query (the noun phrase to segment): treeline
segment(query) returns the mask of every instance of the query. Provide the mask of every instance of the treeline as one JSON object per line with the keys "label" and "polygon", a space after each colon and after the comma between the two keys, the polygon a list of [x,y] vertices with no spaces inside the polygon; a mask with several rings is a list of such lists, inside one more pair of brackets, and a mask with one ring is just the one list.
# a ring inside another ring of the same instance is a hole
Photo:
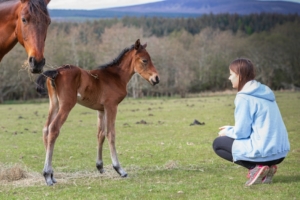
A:
{"label": "treeline", "polygon": [[300,16],[296,14],[285,15],[281,14],[271,13],[263,13],[259,14],[244,15],[232,14],[216,14],[218,15],[210,14],[205,14],[200,17],[194,18],[164,18],[130,17],[124,17],[121,22],[126,26],[131,26],[133,25],[139,28],[143,28],[147,32],[158,37],[166,36],[175,31],[178,31],[183,29],[193,35],[200,33],[202,29],[209,28],[218,29],[224,31],[229,30],[235,33],[238,31],[246,32],[248,35],[265,31],[268,31],[275,27],[276,25],[281,24],[288,22],[293,22],[297,21],[300,22]]}
{"label": "treeline", "polygon": [[[179,19],[142,18],[105,19],[81,23],[69,22],[52,22],[48,30],[45,52],[46,62],[45,70],[65,64],[74,64],[86,69],[92,69],[117,57],[123,49],[130,46],[139,38],[142,43],[148,42],[148,49],[153,61],[161,76],[161,83],[154,88],[138,76],[134,76],[132,80],[128,85],[128,95],[132,97],[178,95],[184,97],[189,93],[196,93],[204,91],[214,91],[230,89],[231,85],[228,79],[228,64],[237,57],[246,57],[251,59],[257,67],[257,79],[274,89],[288,89],[300,87],[300,21],[297,15],[264,15],[239,16],[235,15],[208,15],[201,18]],[[25,65],[21,67],[27,56],[22,47],[18,46],[5,56],[0,65],[0,101],[21,99],[26,100],[39,97],[35,90],[35,82],[36,77],[28,73]],[[245,24],[253,24],[253,31],[249,32],[242,28]],[[220,16],[227,18],[224,23],[226,28],[217,25],[221,20]],[[201,26],[199,21],[207,21],[207,26]],[[191,28],[193,23],[198,24],[198,30]],[[270,24],[262,23],[263,19],[270,19]],[[175,29],[167,29],[172,23]],[[251,23],[245,19],[254,19]],[[159,35],[154,30],[161,30]],[[258,16],[263,17],[255,22]],[[218,19],[215,23],[211,21],[213,19]],[[236,29],[231,28],[235,25]]]}
{"label": "treeline", "polygon": [[[236,33],[239,31],[243,32],[249,35],[265,31],[269,31],[277,25],[280,25],[288,22],[292,22],[300,23],[300,16],[297,14],[291,14],[287,15],[272,13],[262,13],[260,14],[243,15],[233,14],[205,14],[200,17],[188,18],[174,18],[152,17],[128,17],[97,20],[88,22],[93,27],[93,31],[99,38],[106,28],[121,22],[125,27],[131,27],[142,28],[147,36],[155,36],[160,37],[167,36],[174,32],[184,30],[193,35],[200,33],[204,28],[211,28],[224,31],[228,30]],[[60,26],[68,34],[69,27],[73,25],[77,25],[79,24],[73,21],[73,23],[60,23],[54,24]]]}

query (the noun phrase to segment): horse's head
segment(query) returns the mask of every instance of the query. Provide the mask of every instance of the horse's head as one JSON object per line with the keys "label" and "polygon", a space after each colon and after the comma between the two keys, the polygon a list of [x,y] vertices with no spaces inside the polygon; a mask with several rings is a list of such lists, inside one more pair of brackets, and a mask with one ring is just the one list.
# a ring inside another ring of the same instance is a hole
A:
{"label": "horse's head", "polygon": [[133,63],[135,72],[138,73],[152,85],[155,85],[159,83],[159,78],[158,73],[152,62],[151,58],[149,54],[146,49],[147,44],[142,45],[140,44],[140,40],[138,39],[135,44],[134,47],[135,51],[135,58]]}
{"label": "horse's head", "polygon": [[47,30],[51,20],[47,9],[47,5],[51,0],[20,0],[20,11],[18,15],[18,18],[16,31],[16,35],[20,44],[23,45],[28,55],[28,62],[30,66],[30,71],[33,73],[41,73],[45,64],[44,51],[45,42],[47,33]]}

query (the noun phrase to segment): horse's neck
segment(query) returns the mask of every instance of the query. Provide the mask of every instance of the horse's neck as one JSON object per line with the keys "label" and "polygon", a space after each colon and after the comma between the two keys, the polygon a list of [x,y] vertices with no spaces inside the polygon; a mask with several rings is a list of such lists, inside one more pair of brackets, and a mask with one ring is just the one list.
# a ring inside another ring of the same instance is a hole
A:
{"label": "horse's neck", "polygon": [[18,8],[19,1],[6,1],[0,3],[0,19],[1,17],[0,24],[0,34],[1,36],[0,45],[2,49],[8,49],[8,51],[17,43],[17,39],[15,35],[15,31],[17,23],[17,13],[19,9]]}
{"label": "horse's neck", "polygon": [[0,0],[0,18],[1,18],[0,22],[1,26],[7,25],[8,27],[9,25],[12,26],[12,25],[16,26],[17,18],[18,13],[21,11],[19,7],[20,7],[20,1],[12,0],[14,1],[2,1]]}

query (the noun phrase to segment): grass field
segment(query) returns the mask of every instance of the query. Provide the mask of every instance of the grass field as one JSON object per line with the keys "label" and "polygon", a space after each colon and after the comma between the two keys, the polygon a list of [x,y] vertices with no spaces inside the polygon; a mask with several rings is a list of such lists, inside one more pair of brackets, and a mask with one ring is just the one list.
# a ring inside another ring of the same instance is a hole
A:
{"label": "grass field", "polygon": [[[235,95],[225,95],[204,96],[182,99],[126,99],[119,106],[116,124],[117,137],[116,146],[121,164],[128,174],[128,178],[120,178],[112,168],[107,140],[105,141],[104,156],[105,174],[99,174],[95,167],[96,153],[96,112],[78,105],[72,110],[67,121],[64,125],[55,146],[53,161],[54,173],[58,183],[51,187],[46,186],[42,175],[45,153],[42,138],[42,128],[45,122],[48,110],[48,103],[14,104],[9,104],[0,105],[0,199],[138,199],[265,199],[300,199],[300,131],[300,93],[286,92],[276,92],[277,101],[287,128],[291,145],[291,150],[284,162],[280,165],[271,185],[256,185],[249,187],[245,187],[247,170],[216,156],[212,149],[212,143],[217,134],[219,126],[233,124],[234,99]],[[189,126],[196,119],[201,122],[205,122],[205,125]]]}

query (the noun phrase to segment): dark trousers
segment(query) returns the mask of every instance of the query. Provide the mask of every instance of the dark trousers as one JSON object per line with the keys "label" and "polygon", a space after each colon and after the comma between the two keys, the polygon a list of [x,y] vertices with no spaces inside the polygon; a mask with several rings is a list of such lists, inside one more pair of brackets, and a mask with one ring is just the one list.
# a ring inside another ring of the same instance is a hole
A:
{"label": "dark trousers", "polygon": [[[222,158],[231,162],[233,162],[232,150],[232,146],[234,141],[235,140],[231,138],[226,136],[222,136],[216,138],[213,143],[213,148],[216,154]],[[264,162],[255,162],[239,160],[234,162],[235,163],[244,167],[248,169],[252,169],[257,165],[266,165],[270,166],[279,164],[280,163],[285,159],[283,158],[281,158],[276,160]]]}

